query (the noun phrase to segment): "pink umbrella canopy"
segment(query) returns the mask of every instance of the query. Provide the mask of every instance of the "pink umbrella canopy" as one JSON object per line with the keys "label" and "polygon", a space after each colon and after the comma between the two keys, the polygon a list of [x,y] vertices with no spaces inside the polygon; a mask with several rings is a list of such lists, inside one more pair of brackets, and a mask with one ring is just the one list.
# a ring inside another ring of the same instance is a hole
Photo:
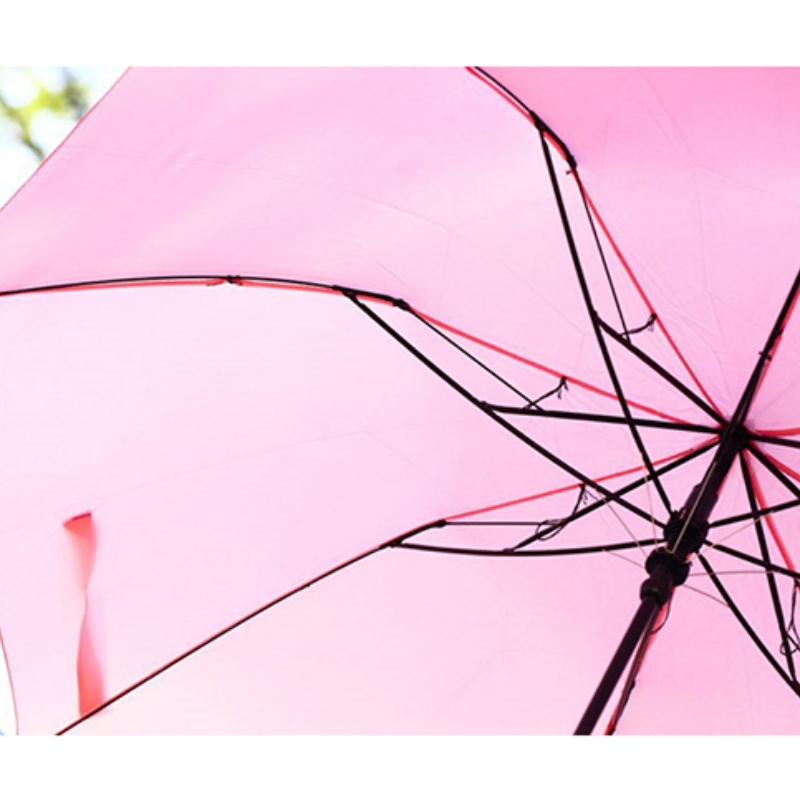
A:
{"label": "pink umbrella canopy", "polygon": [[[800,485],[796,230],[800,221],[800,72],[774,69],[335,69],[135,69],[128,72],[0,214],[0,331],[3,384],[0,520],[0,625],[21,733],[570,733],[595,699],[593,728],[635,733],[800,733],[796,608]],[[619,672],[602,701],[594,693],[610,663]]]}

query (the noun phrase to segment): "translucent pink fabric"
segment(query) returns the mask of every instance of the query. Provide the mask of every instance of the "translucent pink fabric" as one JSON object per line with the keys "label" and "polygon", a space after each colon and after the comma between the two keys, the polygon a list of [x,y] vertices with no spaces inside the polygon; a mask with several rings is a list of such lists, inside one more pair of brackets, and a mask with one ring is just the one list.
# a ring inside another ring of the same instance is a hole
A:
{"label": "translucent pink fabric", "polygon": [[[130,687],[138,687],[76,727],[73,732],[466,733],[570,733],[637,605],[643,549],[563,557],[474,557],[380,547],[437,519],[528,523],[559,519],[576,507],[582,474],[613,492],[647,473],[627,427],[514,416],[518,436],[485,414],[479,402],[522,408],[520,392],[554,410],[609,416],[622,413],[590,326],[535,125],[480,73],[457,69],[139,69],[130,71],[0,214],[0,347],[3,413],[0,417],[0,620],[22,733],[56,732]],[[732,412],[798,269],[800,76],[796,71],[490,69],[492,75],[538,114],[573,153],[595,213],[593,230],[573,175],[556,146],[549,147],[599,315],[615,328],[651,326],[633,341],[724,416]],[[800,733],[798,697],[781,681],[697,568],[655,641],[620,729],[633,732]],[[620,348],[615,355],[632,414],[689,428],[642,428],[648,455],[661,467],[714,440],[709,416]],[[751,429],[795,435],[798,326],[792,317],[749,416]],[[655,537],[653,523],[621,506],[607,506],[571,524],[544,546],[575,547]],[[781,645],[765,580],[723,553],[712,555],[773,650]],[[498,551],[515,543],[517,525],[431,528],[415,542]],[[770,546],[784,568],[800,562],[793,511],[769,517]],[[664,475],[663,486],[678,507],[709,464],[709,452]],[[741,474],[732,473],[715,513],[720,520],[749,510]],[[792,492],[752,458],[762,506],[792,500]],[[717,537],[758,556],[752,523],[742,522]],[[665,514],[651,481],[626,496],[660,520]],[[791,474],[800,473],[798,450],[762,444]],[[265,610],[143,684],[138,683],[238,621]],[[572,467],[570,473],[530,446],[525,437]],[[595,245],[595,231],[603,244],[614,293]]]}

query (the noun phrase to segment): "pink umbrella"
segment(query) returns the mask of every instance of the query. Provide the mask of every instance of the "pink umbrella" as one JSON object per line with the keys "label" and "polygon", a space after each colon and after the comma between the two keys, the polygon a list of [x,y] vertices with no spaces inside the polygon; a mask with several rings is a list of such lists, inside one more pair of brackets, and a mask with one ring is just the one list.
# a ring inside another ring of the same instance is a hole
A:
{"label": "pink umbrella", "polygon": [[0,214],[3,393],[0,517],[0,621],[20,732],[459,733],[675,732],[799,733],[796,616],[800,492],[796,301],[800,283],[795,239],[800,219],[800,75],[794,70],[503,69],[142,69],[129,71]]}

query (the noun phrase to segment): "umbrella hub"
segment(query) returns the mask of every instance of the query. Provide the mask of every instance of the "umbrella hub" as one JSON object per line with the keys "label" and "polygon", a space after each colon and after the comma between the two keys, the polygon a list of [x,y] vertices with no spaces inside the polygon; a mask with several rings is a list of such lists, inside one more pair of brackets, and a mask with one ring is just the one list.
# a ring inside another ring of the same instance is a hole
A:
{"label": "umbrella hub", "polygon": [[666,541],[666,549],[678,559],[685,561],[694,553],[698,552],[706,540],[709,527],[708,518],[700,518],[695,514],[687,514],[685,507],[681,511],[673,512],[664,530],[664,537]]}
{"label": "umbrella hub", "polygon": [[697,486],[690,495],[684,507],[680,510],[672,513],[664,530],[666,545],[653,550],[648,557],[645,565],[648,575],[640,590],[640,598],[653,596],[660,606],[667,602],[675,588],[685,582],[690,570],[689,558],[692,554],[698,552],[706,540],[709,527],[707,512],[711,510],[699,502],[703,494],[701,487]]}
{"label": "umbrella hub", "polygon": [[[685,582],[690,570],[690,557],[702,547],[706,540],[709,528],[709,516],[717,500],[721,482],[730,467],[733,457],[739,450],[738,436],[730,435],[728,439],[724,462],[718,458],[709,473],[709,477],[713,476],[716,480],[706,480],[694,487],[682,509],[672,513],[664,530],[665,545],[652,551],[648,557],[645,566],[649,575],[640,588],[640,598],[653,597],[660,607],[667,602],[675,588]],[[718,470],[721,463],[724,471]]]}
{"label": "umbrella hub", "polygon": [[653,598],[660,607],[667,603],[676,587],[684,583],[689,575],[691,555],[699,551],[705,542],[708,534],[710,515],[718,499],[721,487],[737,455],[746,443],[746,431],[742,425],[730,423],[721,438],[719,451],[702,482],[695,486],[681,509],[672,513],[664,529],[665,546],[660,547],[651,552],[645,564],[648,576],[640,588],[640,599]]}

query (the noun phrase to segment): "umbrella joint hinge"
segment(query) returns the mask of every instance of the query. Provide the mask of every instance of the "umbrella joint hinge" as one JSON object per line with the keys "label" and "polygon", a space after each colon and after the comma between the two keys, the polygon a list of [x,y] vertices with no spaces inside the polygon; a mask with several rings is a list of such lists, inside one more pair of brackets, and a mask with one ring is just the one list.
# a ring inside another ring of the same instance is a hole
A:
{"label": "umbrella joint hinge", "polygon": [[334,284],[329,287],[359,305],[361,298],[381,301],[388,303],[401,310],[406,311],[413,311],[411,306],[406,300],[391,295],[374,292],[361,291],[345,286]]}
{"label": "umbrella joint hinge", "polygon": [[653,332],[655,325],[658,320],[656,313],[651,313],[647,320],[643,324],[629,329],[627,328],[623,330],[622,335],[627,338],[643,332]]}
{"label": "umbrella joint hinge", "polygon": [[640,589],[640,598],[654,597],[660,607],[666,604],[670,598],[675,587],[683,584],[687,580],[691,564],[666,548],[662,547],[651,552],[646,561],[646,568],[648,575]]}
{"label": "umbrella joint hinge", "polygon": [[526,410],[535,409],[539,411],[543,410],[540,405],[542,401],[550,397],[554,396],[559,400],[561,400],[564,392],[569,390],[569,384],[567,376],[561,376],[556,387],[546,392],[536,399],[528,401],[523,408]]}

